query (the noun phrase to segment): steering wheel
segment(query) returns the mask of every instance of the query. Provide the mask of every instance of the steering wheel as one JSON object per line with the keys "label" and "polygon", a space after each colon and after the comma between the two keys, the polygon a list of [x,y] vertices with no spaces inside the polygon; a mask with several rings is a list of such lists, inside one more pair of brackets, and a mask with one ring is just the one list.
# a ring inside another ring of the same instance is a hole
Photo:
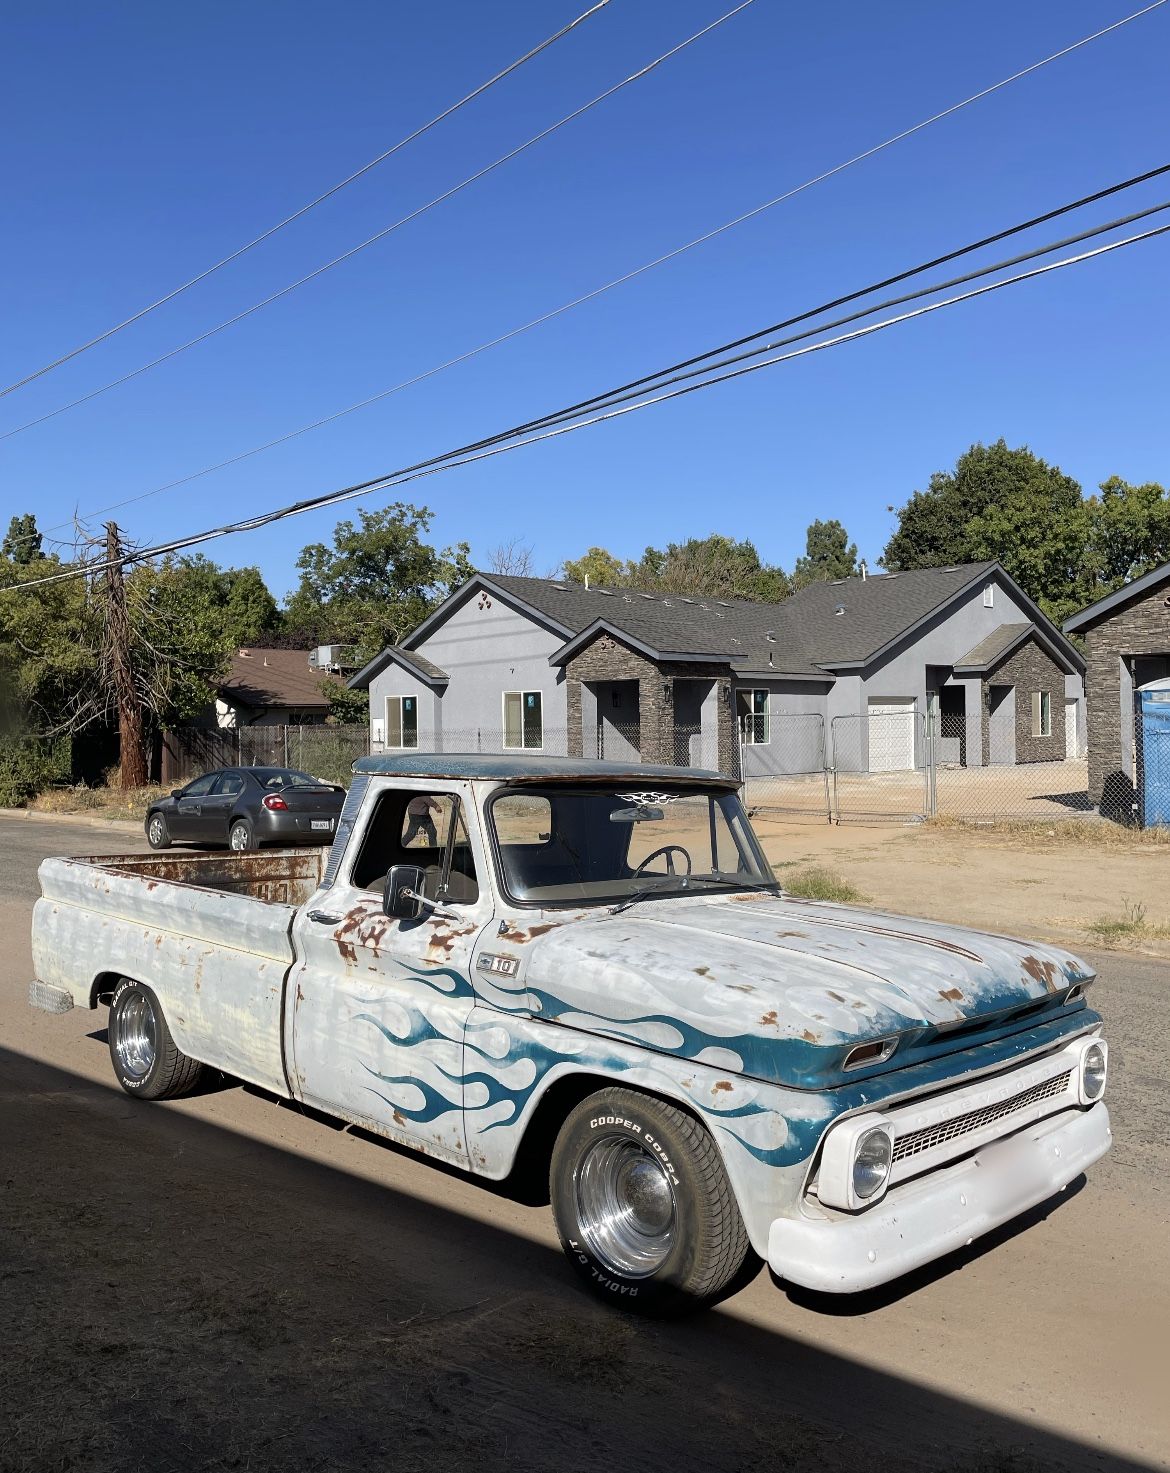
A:
{"label": "steering wheel", "polygon": [[667,874],[672,875],[677,873],[671,856],[675,852],[681,854],[686,864],[685,874],[690,875],[692,871],[692,861],[688,851],[681,845],[672,843],[664,845],[648,854],[635,869],[634,874],[635,878],[642,876],[648,865],[655,859],[661,856],[665,857]]}

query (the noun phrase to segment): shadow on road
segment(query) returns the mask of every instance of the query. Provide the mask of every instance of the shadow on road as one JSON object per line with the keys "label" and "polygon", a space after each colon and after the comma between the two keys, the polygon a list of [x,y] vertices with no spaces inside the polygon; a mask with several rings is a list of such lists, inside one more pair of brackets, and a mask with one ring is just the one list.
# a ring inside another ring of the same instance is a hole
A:
{"label": "shadow on road", "polygon": [[[151,1105],[20,1055],[0,1050],[0,1298],[6,1369],[0,1463],[13,1473],[68,1467],[101,1473],[219,1470],[547,1469],[779,1470],[937,1469],[1016,1473],[1077,1469],[1109,1473],[1141,1466],[736,1318],[733,1306],[675,1324],[631,1319],[596,1304],[579,1289],[557,1253],[514,1228],[464,1215],[457,1204],[488,1218],[504,1204],[463,1182],[447,1207],[235,1133],[170,1106]],[[1011,1325],[1003,1326],[1002,1356],[1012,1355]]]}

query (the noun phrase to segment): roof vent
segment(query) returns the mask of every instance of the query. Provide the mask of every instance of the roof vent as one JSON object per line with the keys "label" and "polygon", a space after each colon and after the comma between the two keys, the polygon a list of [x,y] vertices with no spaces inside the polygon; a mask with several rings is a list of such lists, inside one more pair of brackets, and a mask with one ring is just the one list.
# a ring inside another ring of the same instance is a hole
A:
{"label": "roof vent", "polygon": [[679,598],[679,602],[687,604],[692,604],[696,601],[692,598],[683,596]]}
{"label": "roof vent", "polygon": [[612,591],[605,589],[600,588],[593,590],[602,596],[616,596]]}
{"label": "roof vent", "polygon": [[831,580],[831,586],[840,586],[844,584],[847,580],[842,577],[841,579]]}
{"label": "roof vent", "polygon": [[716,601],[723,607],[728,608],[732,607],[731,603],[725,600]]}
{"label": "roof vent", "polygon": [[845,614],[846,610],[846,606],[840,603],[836,605],[834,612],[834,616],[841,616]]}
{"label": "roof vent", "polygon": [[241,658],[252,658],[252,653],[251,649],[245,648],[239,648],[238,653]]}
{"label": "roof vent", "polygon": [[767,642],[774,643],[776,639],[775,631],[771,630],[765,632],[765,638]]}
{"label": "roof vent", "polygon": [[654,596],[643,592],[638,595],[640,597],[645,600],[650,601],[654,601]]}
{"label": "roof vent", "polygon": [[663,607],[672,607],[672,601],[667,599],[668,600],[663,600]]}

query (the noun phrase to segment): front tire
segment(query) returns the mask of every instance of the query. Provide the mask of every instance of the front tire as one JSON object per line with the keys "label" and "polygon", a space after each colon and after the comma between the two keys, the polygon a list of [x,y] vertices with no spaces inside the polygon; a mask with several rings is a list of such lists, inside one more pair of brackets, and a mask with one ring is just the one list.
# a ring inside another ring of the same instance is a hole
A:
{"label": "front tire", "polygon": [[171,846],[171,839],[165,817],[160,813],[153,813],[147,818],[146,829],[146,835],[151,848],[155,850],[165,850]]}
{"label": "front tire", "polygon": [[239,819],[232,824],[229,833],[229,847],[231,851],[239,853],[251,851],[256,847],[253,828],[251,822],[246,819]]}
{"label": "front tire", "polygon": [[720,1293],[739,1274],[749,1250],[746,1232],[715,1142],[702,1124],[681,1110],[653,1097],[612,1087],[588,1097],[569,1114],[556,1140],[550,1174],[550,1196],[562,1247],[572,1267],[599,1296],[622,1307],[644,1312],[673,1313],[700,1308]]}
{"label": "front tire", "polygon": [[108,1044],[115,1074],[121,1087],[133,1097],[149,1100],[176,1098],[191,1092],[199,1082],[205,1066],[182,1053],[175,1045],[156,995],[145,985],[124,978],[118,984],[111,1003],[108,1026]]}

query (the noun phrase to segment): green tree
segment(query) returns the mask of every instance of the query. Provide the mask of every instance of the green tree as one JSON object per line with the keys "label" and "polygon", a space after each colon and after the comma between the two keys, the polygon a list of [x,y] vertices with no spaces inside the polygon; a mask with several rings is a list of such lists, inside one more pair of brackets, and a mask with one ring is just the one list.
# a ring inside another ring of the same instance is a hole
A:
{"label": "green tree", "polygon": [[17,566],[26,566],[39,560],[42,556],[43,538],[37,527],[35,514],[27,513],[10,519],[8,530],[0,547],[0,556]]}
{"label": "green tree", "polygon": [[824,522],[817,518],[807,529],[805,555],[797,560],[793,576],[794,587],[802,588],[819,581],[826,581],[852,576],[858,572],[857,545],[849,541],[847,531],[842,523],[834,518]]}
{"label": "green tree", "polygon": [[899,525],[886,547],[881,563],[893,571],[996,559],[1056,622],[1085,602],[1088,518],[1080,484],[1024,447],[1010,448],[1002,438],[992,445],[975,444],[959,458],[953,470],[934,473],[926,490],[916,492],[899,512]]}
{"label": "green tree", "polygon": [[767,602],[778,602],[790,592],[790,582],[781,568],[763,563],[753,542],[713,533],[706,537],[668,544],[665,549],[647,547],[638,563],[621,561],[603,548],[592,547],[582,558],[564,563],[565,575],[570,581],[584,582],[587,573],[591,585],[629,587],[662,594],[752,599]]}
{"label": "green tree", "polygon": [[474,573],[466,542],[439,550],[424,539],[434,517],[428,509],[398,502],[375,512],[360,511],[358,524],[345,519],[335,526],[331,545],[315,543],[305,547],[297,560],[300,582],[286,604],[285,625],[319,642],[336,640],[357,646],[363,654],[373,654],[386,645],[400,643],[439,602]]}
{"label": "green tree", "polygon": [[1086,562],[1096,584],[1095,597],[1104,596],[1136,578],[1170,561],[1170,493],[1158,483],[1131,484],[1114,475],[1100,484],[1099,492],[1086,503],[1088,526]]}

